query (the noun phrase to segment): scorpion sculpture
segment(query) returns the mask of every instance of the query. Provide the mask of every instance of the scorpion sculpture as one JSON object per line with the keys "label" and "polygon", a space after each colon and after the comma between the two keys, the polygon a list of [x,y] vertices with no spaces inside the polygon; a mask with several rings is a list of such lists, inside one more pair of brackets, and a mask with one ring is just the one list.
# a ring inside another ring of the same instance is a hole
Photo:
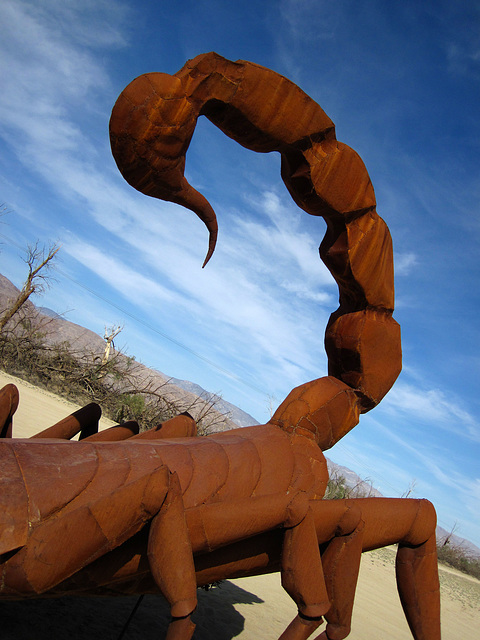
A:
{"label": "scorpion sculpture", "polygon": [[[338,284],[341,303],[328,322],[325,340],[330,375],[296,387],[285,399],[268,423],[197,438],[189,415],[179,416],[156,430],[138,434],[138,425],[127,424],[95,434],[99,408],[92,404],[30,440],[12,438],[12,416],[19,400],[14,387],[4,387],[0,402],[2,472],[0,478],[0,597],[8,599],[71,594],[161,593],[169,603],[172,617],[167,633],[168,640],[188,640],[192,635],[197,586],[228,578],[281,571],[282,584],[298,607],[298,614],[282,635],[281,640],[305,640],[326,620],[326,627],[318,639],[339,640],[348,637],[361,552],[398,543],[396,568],[398,591],[414,639],[440,640],[439,590],[435,538],[436,511],[428,500],[372,498],[322,501],[329,476],[322,451],[328,449],[358,423],[359,415],[373,408],[389,390],[401,370],[400,328],[392,316],[394,305],[392,241],[386,224],[376,213],[373,187],[359,155],[335,138],[334,125],[318,104],[290,81],[270,70],[246,61],[231,62],[212,52],[194,58],[175,74],[147,73],[124,88],[113,109],[109,128],[113,155],[124,178],[142,193],[191,208],[207,226],[211,238],[205,264],[213,253],[217,236],[216,216],[209,203],[184,178],[185,156],[199,115],[203,115],[241,145],[256,152],[280,152],[282,179],[296,204],[310,214],[324,217],[328,228],[319,253]],[[68,441],[80,428],[84,437],[80,442]]]}

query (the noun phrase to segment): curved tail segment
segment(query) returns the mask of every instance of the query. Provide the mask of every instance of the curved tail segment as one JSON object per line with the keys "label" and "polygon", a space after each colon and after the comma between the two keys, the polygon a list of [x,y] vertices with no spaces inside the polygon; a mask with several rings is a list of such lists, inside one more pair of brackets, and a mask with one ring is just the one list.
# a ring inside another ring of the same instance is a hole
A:
{"label": "curved tail segment", "polygon": [[110,121],[110,137],[113,156],[122,175],[130,185],[144,194],[181,205],[193,211],[205,224],[210,234],[208,251],[204,266],[214,252],[218,230],[215,212],[205,197],[193,188],[184,177],[185,155],[194,131],[198,114],[187,97],[180,79],[163,73],[150,73],[138,77],[127,86],[114,105]]}
{"label": "curved tail segment", "polygon": [[338,284],[340,306],[330,317],[325,338],[330,375],[294,389],[274,414],[272,422],[287,431],[310,431],[323,450],[330,447],[357,424],[359,415],[377,405],[394,383],[401,370],[401,347],[400,328],[393,318],[394,296],[392,243],[387,224],[377,215],[374,189],[362,160],[353,149],[336,140],[334,124],[317,103],[292,82],[273,71],[247,61],[232,62],[212,52],[191,59],[175,74],[151,73],[138,77],[122,92],[112,112],[110,130],[113,155],[122,174],[131,185],[145,194],[182,205],[194,211],[206,225],[211,236],[205,265],[213,253],[217,235],[216,215],[208,202],[184,178],[185,156],[199,116],[204,115],[227,135],[246,148],[262,153],[276,151],[281,154],[281,176],[295,203],[309,214],[324,217],[328,229],[320,247],[320,255]]}

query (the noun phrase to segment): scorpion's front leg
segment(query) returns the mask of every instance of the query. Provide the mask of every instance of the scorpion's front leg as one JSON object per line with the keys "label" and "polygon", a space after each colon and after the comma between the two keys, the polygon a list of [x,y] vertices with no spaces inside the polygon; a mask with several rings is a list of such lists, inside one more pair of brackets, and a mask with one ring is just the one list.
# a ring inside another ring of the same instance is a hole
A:
{"label": "scorpion's front leg", "polygon": [[435,536],[436,514],[433,505],[426,499],[407,499],[368,498],[355,500],[362,512],[365,523],[363,549],[368,550],[386,546],[398,542],[396,568],[397,586],[403,609],[413,637],[417,640],[441,640],[440,617],[440,594]]}
{"label": "scorpion's front leg", "polygon": [[440,638],[440,606],[438,572],[436,540],[434,532],[425,542],[417,546],[399,544],[396,559],[397,586],[405,615],[413,636],[417,640],[436,640]]}
{"label": "scorpion's front leg", "polygon": [[[162,465],[112,491],[108,477],[103,476],[106,487],[102,495],[100,483],[92,481],[87,488],[61,510],[33,524],[24,545],[6,560],[0,570],[0,594],[8,598],[35,597],[57,587],[61,593],[62,583],[98,558],[117,548],[150,523],[148,556],[152,572],[160,588],[171,606],[174,621],[167,636],[169,640],[188,640],[194,631],[188,616],[196,606],[196,583],[191,550],[187,534],[178,479],[166,466]],[[184,617],[179,623],[174,620]]]}
{"label": "scorpion's front leg", "polygon": [[167,640],[190,640],[196,625],[191,620],[191,616],[197,605],[195,569],[193,559],[192,548],[186,523],[181,487],[176,473],[171,476],[169,489],[162,508],[153,520],[150,529],[148,545],[148,556],[150,568],[153,576],[162,593],[170,605],[172,618],[167,634]]}

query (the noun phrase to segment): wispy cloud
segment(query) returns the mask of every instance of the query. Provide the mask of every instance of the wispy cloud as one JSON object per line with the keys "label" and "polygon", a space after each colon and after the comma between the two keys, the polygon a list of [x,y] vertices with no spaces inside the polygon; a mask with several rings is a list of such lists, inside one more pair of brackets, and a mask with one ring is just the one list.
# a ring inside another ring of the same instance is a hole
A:
{"label": "wispy cloud", "polygon": [[441,11],[445,30],[445,37],[443,45],[448,65],[448,71],[452,74],[470,78],[480,79],[480,40],[478,28],[480,13],[478,4],[472,3],[469,7],[449,3],[445,11]]}
{"label": "wispy cloud", "polygon": [[477,420],[467,411],[461,408],[453,398],[449,399],[444,391],[437,389],[429,389],[414,387],[399,381],[390,392],[383,402],[383,409],[389,409],[395,413],[399,412],[409,416],[417,421],[430,424],[461,437],[480,442],[480,426]]}
{"label": "wispy cloud", "polygon": [[413,253],[396,253],[395,258],[395,276],[404,276],[410,274],[414,268],[418,265],[418,261],[417,256]]}
{"label": "wispy cloud", "polygon": [[[27,2],[6,0],[1,4],[0,13],[3,27],[2,46],[2,119],[20,129],[29,137],[40,137],[40,123],[50,124],[53,117],[59,122],[65,117],[64,102],[74,103],[91,90],[104,85],[110,81],[104,69],[84,44],[98,50],[104,46],[118,46],[122,40],[119,32],[115,30],[113,15],[117,14],[114,3],[101,2],[96,9],[92,3],[89,10],[83,5],[82,10],[75,9],[75,5],[60,2],[35,4]],[[65,143],[62,130],[52,144],[70,144],[71,136],[70,125],[66,125]],[[54,15],[46,4],[55,5]],[[32,95],[38,98],[32,103]]]}
{"label": "wispy cloud", "polygon": [[358,429],[347,436],[348,443],[340,442],[332,452],[333,459],[355,470],[364,478],[368,479],[387,496],[401,497],[409,487],[413,487],[413,494],[409,497],[427,497],[438,507],[440,524],[449,530],[456,522],[460,527],[459,534],[471,530],[471,522],[480,507],[479,480],[471,477],[469,471],[463,469],[460,461],[456,459],[451,446],[446,448],[439,446],[436,434],[430,430],[426,431],[422,439],[412,439],[412,431],[408,429],[408,436],[400,428],[395,429],[395,424],[386,416],[386,412],[377,410],[374,416],[370,415],[363,416]]}
{"label": "wispy cloud", "polygon": [[473,478],[458,467],[451,459],[451,451],[442,451],[425,443],[408,441],[396,434],[390,429],[382,428],[387,437],[408,453],[408,456],[418,460],[421,471],[421,483],[425,484],[425,477],[430,476],[438,482],[430,485],[429,490],[433,500],[435,496],[442,496],[442,502],[449,500],[451,504],[450,509],[457,519],[468,521],[465,511],[470,511],[472,515],[480,509],[480,479]]}
{"label": "wispy cloud", "polygon": [[0,132],[21,163],[50,183],[56,191],[65,196],[69,187],[78,197],[88,183],[102,194],[102,180],[94,177],[99,174],[99,150],[95,143],[95,133],[100,123],[105,125],[98,112],[98,101],[110,85],[109,76],[96,55],[99,49],[119,46],[123,40],[117,25],[121,11],[118,2],[82,3],[81,11],[75,4],[58,2],[34,3],[6,0],[0,7],[0,19],[3,25],[0,109]]}
{"label": "wispy cloud", "polygon": [[[194,317],[219,350],[222,345],[227,352],[234,341],[238,346],[236,358],[254,366],[258,358],[270,372],[274,368],[278,387],[288,388],[301,381],[307,370],[313,378],[319,376],[325,369],[322,341],[318,336],[317,326],[326,323],[328,313],[319,314],[301,294],[279,297],[276,286],[263,278],[257,281],[248,275],[242,260],[232,259],[228,243],[218,248],[217,262],[201,271],[197,255],[193,256],[189,248],[189,233],[182,234],[183,243],[167,242],[161,226],[156,233],[145,220],[128,226],[121,235],[131,248],[125,252],[134,268],[126,267],[123,260],[109,256],[96,247],[77,242],[66,243],[65,250],[111,285],[133,304],[142,305],[144,312],[161,308],[165,323],[168,317],[187,315]],[[316,359],[311,345],[316,345],[318,352]],[[167,281],[170,295],[161,284]]]}
{"label": "wispy cloud", "polygon": [[[288,262],[296,268],[302,280],[312,286],[336,288],[336,284],[319,257],[318,247],[326,228],[322,219],[313,219],[317,223],[318,239],[306,232],[302,224],[302,219],[306,214],[302,212],[285,198],[281,199],[276,192],[263,190],[245,199],[257,215],[245,220],[236,220],[237,227],[244,232],[245,240],[258,244],[255,248],[261,257],[267,257],[267,263],[271,264],[269,257],[274,254],[276,259],[272,266],[272,272],[279,266],[283,266]],[[267,215],[267,221],[261,218],[262,213]]]}
{"label": "wispy cloud", "polygon": [[94,269],[109,285],[134,304],[143,304],[157,306],[157,308],[166,302],[180,304],[179,296],[175,296],[172,291],[128,266],[126,262],[105,254],[101,249],[78,240],[72,242],[68,242],[63,245],[63,250],[89,269]]}
{"label": "wispy cloud", "polygon": [[326,0],[287,0],[281,0],[280,5],[280,11],[282,17],[289,29],[291,37],[295,40],[300,39],[306,39],[315,41],[332,40],[335,36],[337,32],[337,26],[340,19],[342,2],[337,2],[333,3]]}

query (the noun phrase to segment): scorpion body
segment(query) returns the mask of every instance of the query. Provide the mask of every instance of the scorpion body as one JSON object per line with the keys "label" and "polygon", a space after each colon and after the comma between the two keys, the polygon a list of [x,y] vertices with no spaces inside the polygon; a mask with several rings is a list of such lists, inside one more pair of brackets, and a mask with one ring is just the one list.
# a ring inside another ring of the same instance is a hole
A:
{"label": "scorpion body", "polygon": [[[323,216],[328,228],[319,253],[339,285],[340,305],[330,318],[325,339],[330,374],[297,387],[283,401],[268,424],[198,438],[184,437],[165,440],[123,429],[121,442],[97,441],[93,435],[78,443],[44,437],[70,437],[70,427],[56,427],[42,438],[28,441],[11,439],[11,413],[0,448],[4,468],[2,500],[0,597],[13,598],[65,593],[128,593],[161,592],[170,604],[172,616],[167,639],[189,640],[194,627],[190,617],[196,605],[195,586],[226,578],[281,570],[283,585],[298,606],[299,613],[282,635],[282,640],[306,640],[325,618],[327,625],[319,639],[340,640],[348,636],[361,552],[398,542],[397,583],[406,616],[415,640],[440,640],[439,596],[435,541],[435,512],[429,501],[382,499],[322,501],[328,478],[323,450],[332,446],[357,424],[360,414],[373,408],[389,390],[401,370],[400,328],[392,316],[394,304],[392,243],[386,223],[376,213],[373,187],[361,159],[353,150],[336,140],[334,125],[319,106],[293,83],[272,71],[246,61],[231,62],[211,52],[191,60],[174,76],[155,72],[138,77],[122,92],[112,112],[110,131],[113,155],[124,178],[142,193],[180,204],[196,212],[211,234],[205,265],[213,254],[219,228],[211,205],[184,178],[185,156],[199,116],[204,115],[236,142],[253,151],[281,153],[281,176],[294,201],[309,214]],[[65,540],[61,554],[52,541]]]}

